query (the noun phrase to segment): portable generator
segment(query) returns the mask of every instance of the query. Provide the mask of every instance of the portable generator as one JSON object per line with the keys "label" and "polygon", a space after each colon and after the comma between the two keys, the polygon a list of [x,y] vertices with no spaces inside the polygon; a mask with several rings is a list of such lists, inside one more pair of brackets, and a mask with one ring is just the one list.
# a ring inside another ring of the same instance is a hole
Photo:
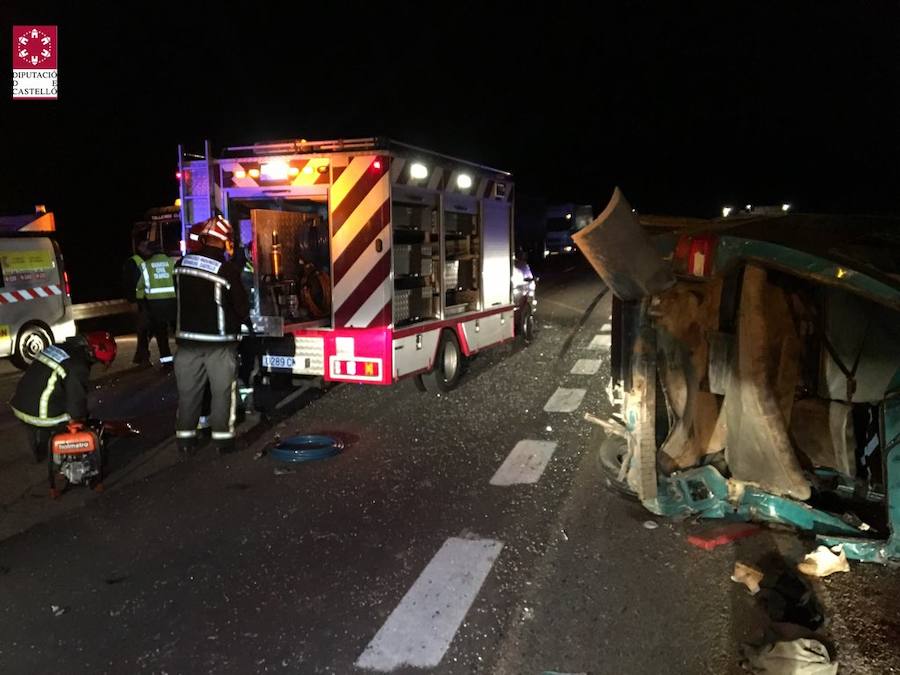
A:
{"label": "portable generator", "polygon": [[78,484],[85,484],[98,491],[102,491],[102,471],[101,440],[98,433],[81,422],[69,422],[66,431],[55,434],[50,440],[51,459],[48,463],[51,497],[58,497],[67,485]]}

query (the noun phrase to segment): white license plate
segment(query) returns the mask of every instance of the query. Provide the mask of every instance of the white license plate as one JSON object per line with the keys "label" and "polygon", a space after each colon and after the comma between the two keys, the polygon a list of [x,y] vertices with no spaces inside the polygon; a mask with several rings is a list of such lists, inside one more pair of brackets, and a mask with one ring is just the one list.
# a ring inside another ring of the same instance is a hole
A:
{"label": "white license plate", "polygon": [[294,358],[289,356],[285,356],[264,354],[262,357],[262,366],[268,368],[293,369],[294,365]]}

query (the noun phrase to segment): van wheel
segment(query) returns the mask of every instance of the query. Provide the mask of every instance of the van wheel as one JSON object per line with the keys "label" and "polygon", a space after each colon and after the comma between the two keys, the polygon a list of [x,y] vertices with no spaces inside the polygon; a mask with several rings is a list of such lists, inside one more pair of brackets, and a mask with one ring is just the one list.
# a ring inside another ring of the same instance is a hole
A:
{"label": "van wheel", "polygon": [[15,351],[11,356],[12,363],[21,370],[27,369],[39,353],[52,344],[52,336],[48,330],[39,324],[29,324],[21,328],[18,334]]}
{"label": "van wheel", "polygon": [[432,371],[417,377],[416,386],[432,392],[448,392],[455,388],[462,377],[465,361],[457,336],[453,331],[445,330],[442,335],[437,351],[436,358]]}

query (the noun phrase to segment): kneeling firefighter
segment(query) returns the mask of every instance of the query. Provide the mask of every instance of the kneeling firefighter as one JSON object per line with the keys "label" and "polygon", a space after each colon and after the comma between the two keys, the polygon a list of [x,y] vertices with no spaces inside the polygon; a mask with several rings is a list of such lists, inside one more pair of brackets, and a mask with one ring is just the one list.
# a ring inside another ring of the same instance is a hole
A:
{"label": "kneeling firefighter", "polygon": [[180,452],[187,455],[197,447],[197,430],[205,389],[208,383],[211,396],[210,424],[213,442],[221,454],[236,450],[234,429],[237,412],[237,353],[242,323],[249,323],[249,301],[241,279],[241,269],[234,261],[225,257],[233,255],[233,229],[221,215],[207,220],[199,232],[200,250],[187,255],[175,265],[177,304],[176,340],[179,347],[175,357],[175,370],[179,399],[176,427],[176,436]]}
{"label": "kneeling firefighter", "polygon": [[88,416],[87,396],[91,366],[98,361],[108,367],[116,357],[117,349],[115,341],[108,332],[98,331],[72,337],[60,344],[49,346],[37,355],[18,383],[10,404],[13,414],[25,424],[35,461],[39,463],[47,457],[49,440],[52,435],[66,428],[66,423],[72,420],[84,421]]}

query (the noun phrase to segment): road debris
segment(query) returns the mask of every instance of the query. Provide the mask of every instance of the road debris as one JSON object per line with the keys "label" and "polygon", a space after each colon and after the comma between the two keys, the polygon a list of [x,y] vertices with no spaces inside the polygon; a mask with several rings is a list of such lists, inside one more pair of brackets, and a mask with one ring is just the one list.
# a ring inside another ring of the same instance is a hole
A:
{"label": "road debris", "polygon": [[560,532],[562,537],[564,541],[568,541],[569,539],[568,535],[565,529],[561,529]]}
{"label": "road debris", "polygon": [[284,468],[280,467],[275,467],[273,471],[274,475],[278,476],[283,475],[296,473],[295,469]]}
{"label": "road debris", "polygon": [[817,640],[805,638],[788,641],[781,641],[757,647],[746,645],[742,648],[741,668],[753,673],[776,675],[835,675],[839,665],[832,661],[825,646]]}
{"label": "road debris", "polygon": [[735,562],[733,573],[731,576],[732,581],[745,585],[752,595],[756,595],[760,590],[760,584],[764,576],[763,572],[750,565],[740,562]]}
{"label": "road debris", "polygon": [[837,572],[850,572],[850,567],[842,545],[838,545],[831,548],[821,545],[814,551],[807,554],[802,562],[797,565],[797,569],[802,573],[810,576],[825,577]]}
{"label": "road debris", "polygon": [[659,524],[655,521],[651,520],[648,520],[643,522],[643,527],[646,529],[650,530],[654,530],[658,528]]}
{"label": "road debris", "polygon": [[55,617],[59,617],[68,612],[68,609],[69,608],[55,605],[51,605],[51,611]]}
{"label": "road debris", "polygon": [[693,545],[706,550],[712,550],[717,547],[723,545],[757,534],[760,530],[759,525],[744,523],[735,523],[728,525],[712,529],[696,534],[692,534],[687,537],[687,541]]}

